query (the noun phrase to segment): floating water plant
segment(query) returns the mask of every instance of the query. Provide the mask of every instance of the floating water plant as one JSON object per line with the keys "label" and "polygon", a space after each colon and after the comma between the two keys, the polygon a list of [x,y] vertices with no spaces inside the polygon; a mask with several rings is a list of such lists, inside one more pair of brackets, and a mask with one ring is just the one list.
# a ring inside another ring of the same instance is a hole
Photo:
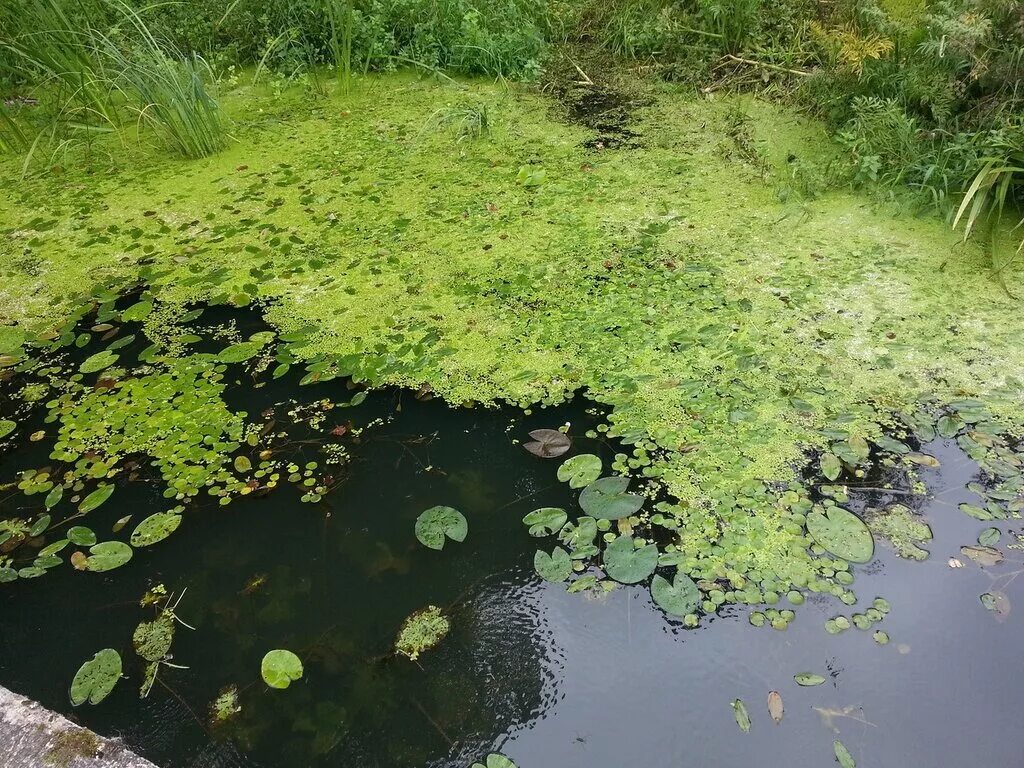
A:
{"label": "floating water plant", "polygon": [[508,758],[503,755],[496,753],[490,753],[486,758],[483,764],[478,762],[474,763],[471,768],[517,768],[516,764]]}
{"label": "floating water plant", "polygon": [[424,511],[417,518],[414,529],[416,537],[423,545],[431,549],[439,550],[443,549],[446,538],[459,542],[463,542],[468,532],[468,523],[464,515],[454,508],[445,506],[435,506]]}
{"label": "floating water plant", "polygon": [[439,607],[430,605],[413,613],[406,618],[399,631],[395,643],[395,651],[414,661],[424,652],[433,648],[443,640],[450,630],[449,620],[445,617]]}
{"label": "floating water plant", "polygon": [[108,648],[98,652],[80,667],[71,683],[70,694],[71,702],[75,707],[87,702],[94,705],[104,700],[114,688],[121,676],[122,666],[121,658],[117,651]]}
{"label": "floating water plant", "polygon": [[593,454],[580,454],[567,459],[559,468],[557,474],[558,480],[568,483],[570,488],[576,489],[585,487],[599,478],[602,470],[601,458]]}
{"label": "floating water plant", "polygon": [[261,677],[269,687],[277,689],[287,689],[293,682],[303,678],[303,666],[301,661],[295,653],[285,649],[276,649],[268,652],[264,657],[261,663]]}
{"label": "floating water plant", "polygon": [[867,512],[865,520],[872,533],[890,542],[900,557],[917,560],[925,560],[930,553],[919,545],[932,539],[932,530],[926,522],[904,505],[895,504],[882,509]]}

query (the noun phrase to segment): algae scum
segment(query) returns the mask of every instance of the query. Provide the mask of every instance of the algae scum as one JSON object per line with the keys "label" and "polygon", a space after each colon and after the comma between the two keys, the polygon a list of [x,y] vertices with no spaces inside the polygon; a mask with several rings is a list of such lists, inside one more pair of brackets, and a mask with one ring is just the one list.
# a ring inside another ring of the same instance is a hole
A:
{"label": "algae scum", "polygon": [[[778,159],[781,150],[825,163],[816,127],[758,101],[690,102],[664,87],[626,96],[609,86],[565,92],[561,104],[479,83],[439,85],[402,76],[367,80],[345,100],[303,101],[244,91],[236,145],[215,159],[167,167],[142,154],[104,178],[68,171],[4,193],[0,370],[0,682],[127,741],[161,765],[484,765],[781,764],[942,765],[958,760],[1010,767],[1022,750],[1011,734],[1024,698],[1007,669],[1016,669],[1024,468],[1021,449],[1019,302],[981,274],[978,249],[957,245],[940,223],[888,217],[850,196],[801,197]],[[946,731],[951,717],[971,728],[972,741]]]}

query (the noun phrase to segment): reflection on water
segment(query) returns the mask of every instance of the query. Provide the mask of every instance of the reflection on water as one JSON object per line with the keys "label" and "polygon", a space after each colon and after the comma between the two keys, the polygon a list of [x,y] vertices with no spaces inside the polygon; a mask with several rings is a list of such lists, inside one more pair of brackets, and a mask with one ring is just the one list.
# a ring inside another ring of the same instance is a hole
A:
{"label": "reflection on water", "polygon": [[[386,419],[351,444],[351,476],[320,506],[301,504],[290,489],[231,505],[190,510],[181,531],[109,576],[63,570],[0,589],[0,682],[67,714],[67,686],[79,664],[101,647],[115,647],[130,661],[132,628],[150,615],[136,604],[140,595],[156,581],[184,596],[178,612],[196,631],[178,630],[173,660],[189,669],[165,669],[149,698],[139,702],[140,669],[129,663],[127,677],[104,704],[71,713],[101,732],[123,735],[136,749],[166,767],[467,766],[489,750],[501,750],[524,768],[621,768],[625,766],[819,766],[832,764],[832,739],[841,738],[862,766],[974,766],[1020,768],[1024,749],[1017,725],[1024,700],[1019,648],[1024,618],[1015,610],[999,624],[977,598],[996,585],[1017,601],[1020,552],[1007,551],[1008,562],[986,571],[970,562],[955,571],[945,564],[986,527],[956,510],[978,469],[950,440],[928,446],[943,467],[922,472],[937,496],[921,506],[935,536],[926,562],[901,561],[880,545],[876,562],[858,571],[854,588],[863,607],[883,595],[893,607],[881,625],[892,641],[879,647],[867,632],[824,633],[826,619],[855,611],[830,598],[812,595],[785,633],[748,625],[746,609],[730,608],[692,632],[665,618],[644,587],[623,587],[601,597],[567,594],[563,585],[542,584],[531,568],[535,544],[519,520],[537,506],[573,507],[573,493],[554,478],[558,462],[536,459],[514,442],[532,428],[569,422],[580,437],[594,420],[579,403],[526,416],[510,410],[458,410],[379,392],[347,415],[359,426]],[[453,622],[449,637],[414,663],[389,653],[395,634],[406,615],[431,603],[442,606]],[[459,507],[470,520],[467,540],[438,552],[424,549],[413,536],[414,519],[435,503]],[[291,648],[303,658],[307,675],[286,691],[269,691],[258,678],[259,662],[267,649]],[[117,494],[102,514],[107,526],[127,511],[162,509],[159,492],[141,485]],[[209,726],[207,708],[222,686],[239,687],[243,712],[231,725]],[[754,720],[749,735],[738,732],[728,702],[744,699]],[[854,508],[909,499],[872,491],[852,494]],[[782,694],[786,717],[775,726],[764,707],[770,689]],[[258,393],[264,402],[239,404],[251,413],[288,394],[280,383]],[[791,677],[802,670],[829,675],[820,688],[799,688]],[[611,457],[612,448],[583,438],[576,447]],[[21,462],[6,456],[0,467],[6,477]]]}

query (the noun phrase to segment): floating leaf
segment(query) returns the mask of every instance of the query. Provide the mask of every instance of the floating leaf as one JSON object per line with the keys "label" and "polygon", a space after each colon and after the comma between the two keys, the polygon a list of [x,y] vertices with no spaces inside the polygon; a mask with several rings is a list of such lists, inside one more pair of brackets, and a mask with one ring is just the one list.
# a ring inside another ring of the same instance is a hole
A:
{"label": "floating leaf", "polygon": [[269,687],[277,689],[287,689],[292,682],[300,679],[303,675],[303,665],[298,656],[289,650],[281,649],[276,649],[267,653],[264,657],[261,664],[261,676]]}
{"label": "floating leaf", "polygon": [[745,733],[749,732],[751,726],[751,722],[748,711],[743,701],[739,699],[736,699],[731,702],[731,708],[733,709],[735,721],[740,729]]}
{"label": "floating leaf", "polygon": [[962,503],[957,507],[960,511],[976,519],[983,521],[989,521],[997,518],[992,512],[991,512],[979,506],[967,503]]}
{"label": "floating leaf", "polygon": [[799,685],[807,687],[817,686],[823,684],[826,680],[826,678],[817,674],[809,672],[802,672],[794,675],[794,679]]}
{"label": "floating leaf", "polygon": [[453,508],[445,506],[435,506],[421,513],[415,523],[415,536],[425,546],[432,549],[439,550],[443,548],[446,536],[457,542],[463,542],[468,532],[468,522],[462,513]]}
{"label": "floating leaf", "polygon": [[523,519],[523,523],[529,526],[530,536],[539,537],[550,535],[561,529],[567,520],[567,513],[561,508],[544,507],[530,512]]}
{"label": "floating leaf", "polygon": [[567,552],[561,547],[556,547],[550,555],[542,550],[537,550],[534,559],[534,566],[537,573],[546,581],[557,583],[565,581],[572,571],[572,562]]}
{"label": "floating leaf", "polygon": [[535,440],[522,444],[526,450],[542,458],[554,458],[562,455],[568,451],[571,445],[571,440],[566,434],[557,430],[545,429],[536,429],[528,434]]}
{"label": "floating leaf", "polygon": [[233,464],[236,471],[240,473],[246,473],[252,470],[252,464],[250,459],[244,455],[239,455],[235,457]]}
{"label": "floating leaf", "polygon": [[980,596],[980,600],[985,609],[992,612],[1000,623],[1004,621],[1011,611],[1011,603],[1008,595],[1001,591],[985,592]]}
{"label": "floating leaf", "polygon": [[94,510],[108,500],[113,493],[115,488],[113,484],[101,485],[85,497],[80,504],[78,510],[81,514],[85,514]]}
{"label": "floating leaf", "polygon": [[825,452],[820,459],[820,467],[823,475],[831,481],[837,480],[842,470],[842,466],[838,457],[834,454],[830,452]]}
{"label": "floating leaf", "polygon": [[122,661],[117,651],[108,648],[100,651],[80,667],[73,679],[70,690],[71,702],[75,707],[87,702],[94,705],[99,703],[108,696],[120,678],[122,669]]}
{"label": "floating leaf", "polygon": [[438,606],[430,605],[425,608],[416,611],[406,618],[399,631],[395,644],[396,652],[406,656],[414,662],[421,653],[434,647],[447,635],[451,625]]}
{"label": "floating leaf", "polygon": [[220,362],[231,364],[241,363],[250,359],[258,354],[263,348],[266,345],[260,341],[247,341],[234,344],[229,346],[220,352],[217,357]]}
{"label": "floating leaf", "polygon": [[696,585],[690,577],[682,573],[678,573],[672,583],[658,574],[652,579],[651,589],[652,596],[656,604],[669,614],[679,617],[684,617],[695,612],[701,600],[700,592]]}
{"label": "floating leaf", "polygon": [[52,517],[48,514],[44,514],[33,524],[29,531],[29,537],[32,538],[39,536],[46,531],[50,524]]}
{"label": "floating leaf", "polygon": [[84,374],[94,373],[105,369],[116,363],[119,358],[118,355],[108,350],[104,350],[89,357],[83,361],[78,370]]}
{"label": "floating leaf", "polygon": [[995,565],[1003,561],[1003,554],[998,550],[989,546],[972,545],[961,547],[961,554],[968,557],[975,562],[984,567]]}
{"label": "floating leaf", "polygon": [[125,322],[138,322],[144,320],[152,311],[154,307],[153,301],[149,300],[141,300],[122,311],[121,316],[121,320]]}
{"label": "floating leaf", "polygon": [[963,425],[962,419],[958,415],[948,416],[939,417],[936,427],[939,435],[945,438],[951,438],[955,436]]}
{"label": "floating leaf", "polygon": [[117,533],[123,529],[131,519],[134,515],[130,514],[121,517],[114,523],[111,529],[113,533]]}
{"label": "floating leaf", "polygon": [[135,547],[142,547],[149,546],[163,540],[173,533],[179,526],[182,520],[182,516],[174,512],[158,512],[140,522],[131,535],[130,540],[131,545]]}
{"label": "floating leaf", "polygon": [[60,485],[55,485],[48,493],[44,500],[44,505],[48,511],[49,510],[56,506],[60,502],[63,497],[64,488]]}
{"label": "floating leaf", "polygon": [[840,740],[834,740],[834,750],[835,756],[842,768],[856,768],[855,761],[847,749]]}
{"label": "floating leaf", "polygon": [[125,564],[131,560],[134,551],[127,544],[117,541],[107,541],[95,545],[90,548],[90,555],[86,563],[87,570],[94,572],[103,572],[112,570]]}
{"label": "floating leaf", "polygon": [[517,768],[516,764],[508,758],[502,755],[495,753],[491,753],[486,758],[485,765],[480,763],[474,763],[472,768]]}
{"label": "floating leaf", "polygon": [[989,527],[980,534],[977,540],[980,545],[988,547],[992,547],[999,542],[1001,535],[1001,531],[997,528]]}
{"label": "floating leaf", "polygon": [[587,516],[580,516],[575,523],[566,523],[559,533],[559,540],[573,551],[591,547],[598,532],[597,522],[594,518]]}
{"label": "floating leaf", "polygon": [[768,711],[773,721],[778,724],[782,721],[784,713],[784,707],[781,695],[776,691],[771,691],[768,696],[767,705]]}
{"label": "floating leaf", "polygon": [[584,488],[579,497],[579,504],[588,515],[598,519],[615,520],[633,515],[642,507],[644,499],[639,495],[627,493],[630,481],[627,477],[612,476],[598,479]]}
{"label": "floating leaf", "polygon": [[5,437],[13,432],[17,428],[17,423],[13,421],[5,419],[0,419],[0,438]]}
{"label": "floating leaf", "polygon": [[620,536],[605,548],[604,563],[605,569],[609,576],[617,581],[628,584],[642,581],[653,573],[658,563],[658,551],[656,545],[649,544],[637,549],[633,538],[629,536]]}
{"label": "floating leaf", "polygon": [[67,531],[67,537],[73,544],[81,546],[91,546],[97,543],[97,538],[94,532],[88,528],[81,526],[74,526]]}
{"label": "floating leaf", "polygon": [[598,479],[601,473],[602,465],[601,459],[593,454],[581,454],[567,459],[559,468],[557,472],[558,481],[568,482],[570,487],[574,489],[582,488]]}
{"label": "floating leaf", "polygon": [[24,341],[25,337],[24,331],[20,327],[14,326],[0,326],[0,354],[6,355],[11,354],[15,354],[19,352]]}
{"label": "floating leaf", "polygon": [[841,558],[856,563],[868,562],[873,557],[874,543],[872,535],[866,524],[858,517],[845,509],[833,505],[824,511],[814,511],[807,515],[807,531],[820,546]]}
{"label": "floating leaf", "polygon": [[0,583],[9,583],[18,580],[18,573],[15,569],[8,567],[0,567]]}
{"label": "floating leaf", "polygon": [[139,623],[133,634],[132,642],[136,652],[142,659],[152,662],[160,661],[166,657],[170,650],[173,640],[175,627],[173,614],[164,610],[156,620]]}
{"label": "floating leaf", "polygon": [[910,453],[905,456],[910,461],[921,466],[932,468],[937,468],[941,466],[940,461],[935,457],[927,454],[917,453]]}

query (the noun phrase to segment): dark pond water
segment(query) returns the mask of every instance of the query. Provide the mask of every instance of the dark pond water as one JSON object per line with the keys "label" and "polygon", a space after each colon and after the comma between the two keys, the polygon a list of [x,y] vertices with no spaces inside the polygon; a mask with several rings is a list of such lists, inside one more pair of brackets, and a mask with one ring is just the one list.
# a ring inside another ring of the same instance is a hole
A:
{"label": "dark pond water", "polygon": [[[456,409],[393,392],[379,392],[331,419],[367,430],[345,444],[353,457],[343,483],[319,505],[302,504],[290,487],[228,506],[196,505],[176,534],[107,575],[56,569],[43,578],[0,586],[0,682],[108,735],[116,735],[165,768],[248,766],[265,768],[464,766],[497,749],[525,768],[621,768],[625,766],[821,766],[833,764],[832,741],[841,738],[861,766],[1024,766],[1024,741],[1018,725],[1024,708],[1024,609],[997,622],[978,597],[995,587],[1021,603],[1021,553],[1007,550],[1008,562],[983,570],[965,557],[963,569],[946,563],[987,526],[958,512],[957,503],[977,500],[964,487],[979,471],[952,441],[937,441],[927,448],[943,466],[922,471],[935,497],[923,507],[935,536],[927,562],[902,561],[879,546],[879,558],[856,574],[859,610],[830,599],[808,599],[787,632],[749,626],[746,609],[728,609],[690,631],[663,615],[644,586],[620,587],[600,598],[567,594],[563,585],[543,584],[532,568],[535,548],[520,518],[538,506],[574,507],[574,493],[555,478],[558,461],[537,459],[518,444],[530,429],[571,423],[575,451],[613,456],[615,447],[582,436],[599,418],[583,401],[526,415],[512,410]],[[163,669],[150,697],[140,701],[130,636],[137,623],[154,615],[137,604],[141,593],[158,581],[182,597],[177,613],[195,630],[178,629],[173,660],[188,669]],[[128,677],[101,706],[72,709],[67,687],[79,665],[104,646],[120,650]],[[403,618],[430,603],[443,607],[453,620],[450,636],[416,663],[388,654]],[[469,537],[438,552],[425,549],[412,535],[416,515],[436,503],[459,507],[469,519]],[[139,518],[167,507],[156,484],[137,483],[121,489],[90,521],[98,531],[129,512]],[[827,617],[864,609],[877,595],[889,599],[893,610],[880,625],[892,639],[883,647],[855,628],[834,637],[822,629]],[[303,658],[306,676],[285,691],[269,691],[259,678],[260,659],[268,649],[293,648]],[[231,397],[252,414],[289,397],[338,396],[338,381],[300,392],[287,379],[257,390],[240,386]],[[220,688],[234,683],[241,690],[242,714],[229,725],[211,729],[206,710]],[[0,478],[44,461],[47,450],[30,445],[0,459]],[[755,723],[748,734],[739,733],[729,703],[744,699]],[[770,689],[782,693],[786,718],[775,726],[764,707]],[[792,675],[807,670],[830,675],[822,687],[800,688]],[[316,458],[317,446],[295,446],[296,460]]]}

